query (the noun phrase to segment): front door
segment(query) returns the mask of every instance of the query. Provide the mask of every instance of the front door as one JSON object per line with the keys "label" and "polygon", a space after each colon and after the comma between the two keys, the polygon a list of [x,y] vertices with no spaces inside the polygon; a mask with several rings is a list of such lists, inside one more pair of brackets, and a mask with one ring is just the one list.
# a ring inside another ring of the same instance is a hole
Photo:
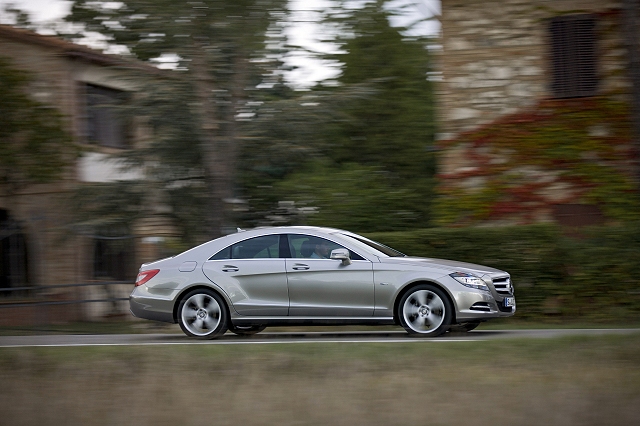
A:
{"label": "front door", "polygon": [[286,259],[286,268],[290,305],[289,316],[330,317],[369,317],[373,315],[374,307],[374,288],[372,263],[353,253],[351,265],[343,265],[341,261],[328,259],[331,250],[344,247],[326,239],[307,235],[289,234],[288,238],[292,258]]}

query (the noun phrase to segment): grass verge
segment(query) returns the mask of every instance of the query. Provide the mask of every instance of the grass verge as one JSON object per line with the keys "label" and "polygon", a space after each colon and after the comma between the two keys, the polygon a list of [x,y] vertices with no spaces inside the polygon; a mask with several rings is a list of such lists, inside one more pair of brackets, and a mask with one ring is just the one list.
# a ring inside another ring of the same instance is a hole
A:
{"label": "grass verge", "polygon": [[198,425],[274,424],[283,425],[385,425],[406,424],[455,425],[471,422],[482,425],[594,425],[633,424],[637,419],[637,408],[640,403],[640,333],[622,336],[583,336],[548,339],[390,344],[231,345],[200,345],[157,347],[16,348],[0,350],[0,412],[6,425],[56,424],[107,425],[117,424]]}

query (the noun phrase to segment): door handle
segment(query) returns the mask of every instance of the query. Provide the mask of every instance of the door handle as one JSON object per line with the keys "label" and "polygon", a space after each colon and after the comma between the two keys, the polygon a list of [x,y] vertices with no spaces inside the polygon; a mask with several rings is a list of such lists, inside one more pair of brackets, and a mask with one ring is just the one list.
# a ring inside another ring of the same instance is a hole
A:
{"label": "door handle", "polygon": [[238,272],[239,270],[239,268],[235,266],[231,265],[224,265],[222,269],[223,272]]}
{"label": "door handle", "polygon": [[308,270],[309,268],[309,266],[305,264],[296,263],[292,268],[292,269],[297,270]]}

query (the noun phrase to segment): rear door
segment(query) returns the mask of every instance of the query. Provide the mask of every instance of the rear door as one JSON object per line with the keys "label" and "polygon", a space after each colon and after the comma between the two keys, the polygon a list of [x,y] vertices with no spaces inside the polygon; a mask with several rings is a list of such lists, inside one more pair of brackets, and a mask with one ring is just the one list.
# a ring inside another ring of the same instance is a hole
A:
{"label": "rear door", "polygon": [[281,249],[281,239],[286,237],[277,234],[257,237],[236,243],[220,251],[210,258],[203,266],[204,273],[211,281],[221,286],[227,293],[237,313],[249,316],[287,316],[289,303],[284,253]]}

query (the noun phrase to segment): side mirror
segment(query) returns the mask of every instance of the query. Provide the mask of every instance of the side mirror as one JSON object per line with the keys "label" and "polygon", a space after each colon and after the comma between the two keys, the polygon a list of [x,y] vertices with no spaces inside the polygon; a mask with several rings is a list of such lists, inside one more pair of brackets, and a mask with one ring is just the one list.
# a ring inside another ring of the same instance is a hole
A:
{"label": "side mirror", "polygon": [[343,248],[339,249],[336,249],[332,250],[330,255],[330,259],[337,260],[341,260],[343,266],[350,265],[351,263],[350,255],[348,250]]}

